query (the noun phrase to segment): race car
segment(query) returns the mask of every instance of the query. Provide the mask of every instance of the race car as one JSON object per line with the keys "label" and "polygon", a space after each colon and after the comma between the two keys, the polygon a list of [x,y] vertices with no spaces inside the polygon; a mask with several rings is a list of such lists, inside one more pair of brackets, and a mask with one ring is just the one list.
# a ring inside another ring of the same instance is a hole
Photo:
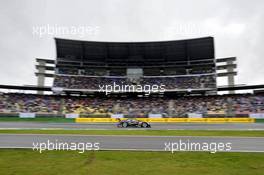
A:
{"label": "race car", "polygon": [[124,127],[122,128],[131,127],[139,127],[146,128],[150,128],[151,126],[149,123],[140,121],[138,120],[132,119],[128,119],[124,120],[118,119],[118,122],[117,127]]}

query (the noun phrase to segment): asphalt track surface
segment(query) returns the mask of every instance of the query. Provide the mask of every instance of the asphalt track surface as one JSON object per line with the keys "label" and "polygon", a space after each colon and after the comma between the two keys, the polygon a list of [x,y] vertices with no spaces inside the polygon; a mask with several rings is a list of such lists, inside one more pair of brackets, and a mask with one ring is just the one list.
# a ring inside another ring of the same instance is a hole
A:
{"label": "asphalt track surface", "polygon": [[[221,137],[199,136],[113,136],[91,135],[59,135],[37,134],[0,134],[0,148],[33,148],[33,143],[43,143],[47,144],[48,141],[54,143],[100,143],[100,150],[127,150],[150,151],[172,151],[172,148],[176,148],[181,142],[186,144],[191,143],[197,143],[201,145],[204,143],[212,144],[210,143],[222,143],[224,144],[231,143],[232,149],[227,151],[240,152],[264,152],[264,137]],[[0,122],[0,129],[46,129],[87,130],[102,130],[125,129],[123,128],[117,128],[114,123],[95,123],[91,124],[73,123],[54,123],[32,122]],[[147,128],[154,130],[264,130],[264,124],[260,123],[249,123],[239,124],[235,123],[221,124],[189,123],[166,124],[160,123],[152,123],[152,128]],[[134,130],[142,128],[126,128]],[[192,148],[187,151],[195,151]]]}
{"label": "asphalt track surface", "polygon": [[[117,128],[115,123],[89,123],[91,124],[83,123],[55,123],[33,122],[0,122],[0,129],[52,129],[75,130],[112,130],[119,129],[117,130],[128,129],[143,129],[141,128]],[[146,128],[149,130],[204,130],[264,130],[264,123],[235,123],[217,124],[195,123],[173,123],[169,124],[161,123],[152,123],[152,128]]]}
{"label": "asphalt track surface", "polygon": [[[127,150],[150,151],[172,151],[173,147],[174,151],[179,151],[179,144],[182,143],[188,144],[193,143],[197,144],[197,143],[201,144],[201,145],[205,143],[210,144],[218,144],[220,143],[225,144],[229,143],[231,147],[231,152],[264,152],[264,137],[211,137],[207,136],[201,137],[195,136],[114,136],[92,135],[59,135],[37,134],[0,134],[0,148],[34,148],[33,144],[38,145],[42,144],[42,149],[47,148],[47,144],[50,143],[57,144],[61,143],[65,143],[69,144],[74,143],[89,143],[93,144],[95,143],[99,143],[100,150]],[[194,149],[194,147],[191,149],[187,149],[186,147],[185,151],[207,151],[209,150]],[[225,150],[216,149],[218,151],[227,151],[225,146]],[[210,150],[213,150],[212,146]],[[173,143],[175,145],[172,147]],[[213,152],[215,151],[208,151]]]}

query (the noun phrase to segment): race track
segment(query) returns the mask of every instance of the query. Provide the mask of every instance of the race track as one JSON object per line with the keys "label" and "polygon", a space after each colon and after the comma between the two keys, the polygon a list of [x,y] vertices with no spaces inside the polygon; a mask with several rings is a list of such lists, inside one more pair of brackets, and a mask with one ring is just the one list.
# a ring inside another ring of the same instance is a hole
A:
{"label": "race track", "polygon": [[[61,129],[70,130],[74,129],[74,130],[78,129],[83,130],[104,130],[125,129],[123,128],[117,128],[115,124],[113,123],[94,123],[90,124],[82,123],[60,123],[28,122],[0,122],[0,129]],[[195,123],[173,123],[169,124],[159,123],[152,123],[152,128],[148,128],[154,130],[264,130],[264,123],[235,123],[217,124]],[[131,128],[133,129],[140,129],[142,128]]]}
{"label": "race track", "polygon": [[[170,151],[165,149],[165,145],[176,143],[182,142],[187,143],[200,143],[198,144],[207,143],[231,143],[232,149],[223,151],[246,152],[264,152],[264,137],[231,137],[189,136],[110,136],[88,135],[59,135],[37,134],[0,134],[0,148],[32,148],[34,142],[40,143],[55,142],[72,143],[70,142],[81,143],[91,142],[94,143],[100,143],[100,150],[125,150]],[[47,129],[80,130],[124,130],[129,129],[134,130],[141,129],[143,128],[117,128],[115,124],[105,123],[81,124],[83,123],[55,123],[33,122],[0,122],[0,129]],[[248,123],[240,124],[236,123],[220,124],[190,123],[176,123],[172,124],[152,123],[152,128],[146,128],[153,130],[264,130],[264,124],[258,123]]]}
{"label": "race track", "polygon": [[[230,142],[232,149],[227,151],[236,152],[264,152],[264,137],[211,137],[207,136],[203,137],[191,136],[113,136],[91,135],[57,135],[35,134],[0,134],[0,148],[33,148],[33,144],[40,143],[48,143],[48,141],[54,143],[95,143],[99,143],[100,147],[100,150],[124,150],[165,151],[171,151],[166,149],[165,143],[180,143],[180,141],[186,143],[197,143],[201,144],[206,143],[221,143],[225,144]],[[198,151],[203,151],[201,150],[195,150]]]}

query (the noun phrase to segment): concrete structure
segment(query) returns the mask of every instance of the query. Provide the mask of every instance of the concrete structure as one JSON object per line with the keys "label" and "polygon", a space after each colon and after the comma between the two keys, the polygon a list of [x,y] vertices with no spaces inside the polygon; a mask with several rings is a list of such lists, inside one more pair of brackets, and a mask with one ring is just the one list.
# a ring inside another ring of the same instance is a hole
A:
{"label": "concrete structure", "polygon": [[[237,66],[235,62],[236,61],[236,57],[230,57],[226,58],[222,58],[216,59],[216,63],[220,64],[222,65],[217,65],[217,69],[218,71],[225,70],[225,72],[216,74],[219,77],[227,77],[227,86],[230,87],[234,87],[235,85],[235,76],[237,75],[237,71],[236,73],[235,68],[237,68]],[[230,90],[229,93],[230,94],[234,94],[235,92],[234,90]]]}
{"label": "concrete structure", "polygon": [[[55,61],[53,60],[47,59],[43,59],[37,58],[36,60],[37,64],[36,66],[37,72],[35,73],[37,77],[37,86],[40,87],[44,87],[45,85],[45,78],[49,77],[52,78],[54,77],[55,69]],[[43,94],[43,91],[38,91],[38,94]],[[45,71],[52,71],[52,73],[48,73]]]}

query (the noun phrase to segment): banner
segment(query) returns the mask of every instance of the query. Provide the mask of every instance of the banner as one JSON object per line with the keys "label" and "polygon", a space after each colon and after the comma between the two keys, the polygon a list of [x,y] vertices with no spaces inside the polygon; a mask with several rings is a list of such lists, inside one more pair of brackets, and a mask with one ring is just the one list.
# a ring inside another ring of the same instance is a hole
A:
{"label": "banner", "polygon": [[264,113],[252,113],[250,114],[249,115],[250,118],[260,119],[264,119]]}
{"label": "banner", "polygon": [[[168,123],[180,123],[184,122],[197,123],[254,123],[255,121],[255,119],[251,118],[136,118],[136,119],[141,121],[148,122],[153,123],[151,122]],[[75,122],[79,123],[83,123],[88,122],[86,123],[99,122],[109,122],[114,123],[118,122],[116,118],[77,118],[76,117]],[[121,118],[122,121],[125,118]]]}
{"label": "banner", "polygon": [[111,118],[124,118],[124,115],[122,114],[113,114],[112,113]]}
{"label": "banner", "polygon": [[210,123],[223,123],[228,122],[228,119],[226,118],[207,118],[207,122]]}
{"label": "banner", "polygon": [[65,114],[65,118],[78,118],[79,116],[79,114],[71,113],[69,114]]}
{"label": "banner", "polygon": [[187,118],[168,118],[167,121],[170,122],[187,122]]}
{"label": "banner", "polygon": [[198,122],[196,123],[202,122],[200,123],[207,122],[207,119],[205,118],[187,118],[187,122],[191,122],[195,123]]}
{"label": "banner", "polygon": [[251,118],[227,118],[227,122],[231,122],[244,123],[254,123],[255,121],[255,119]]}
{"label": "banner", "polygon": [[150,118],[162,118],[162,114],[153,114],[149,113],[148,116]]}
{"label": "banner", "polygon": [[75,122],[80,123],[84,123],[86,122],[90,123],[88,122],[92,123],[93,122],[98,123],[103,122],[101,123],[110,122],[114,123],[118,122],[118,120],[114,118],[77,118],[76,117]]}
{"label": "banner", "polygon": [[196,113],[188,113],[188,117],[191,118],[202,118],[203,117],[202,114]]}
{"label": "banner", "polygon": [[36,114],[35,116],[35,113],[19,113],[19,118],[35,118]]}

